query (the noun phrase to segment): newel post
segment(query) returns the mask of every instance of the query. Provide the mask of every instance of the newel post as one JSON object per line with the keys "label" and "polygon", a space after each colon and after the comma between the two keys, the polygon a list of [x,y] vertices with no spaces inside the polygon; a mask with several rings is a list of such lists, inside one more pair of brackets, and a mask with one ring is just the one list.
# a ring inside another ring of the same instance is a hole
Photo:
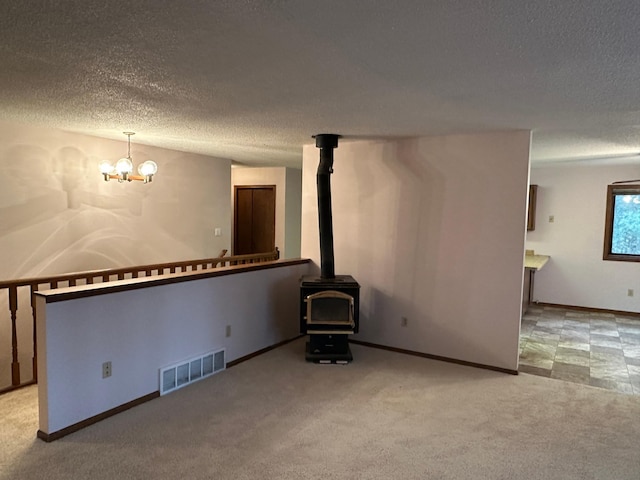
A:
{"label": "newel post", "polygon": [[[33,352],[32,363],[33,381],[37,383],[37,339],[36,312],[35,297],[34,293],[38,288],[38,284],[32,284],[30,287],[30,293],[31,303],[33,322]],[[75,284],[75,280],[73,283]]]}

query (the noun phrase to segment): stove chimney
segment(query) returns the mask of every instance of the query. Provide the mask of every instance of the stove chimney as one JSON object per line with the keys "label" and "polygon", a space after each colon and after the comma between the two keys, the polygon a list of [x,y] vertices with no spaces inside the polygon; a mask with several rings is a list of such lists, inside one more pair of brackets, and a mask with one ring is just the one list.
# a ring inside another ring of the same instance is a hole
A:
{"label": "stove chimney", "polygon": [[331,188],[330,176],[333,172],[333,150],[337,148],[339,135],[333,134],[319,134],[312,137],[316,139],[316,147],[320,148],[320,161],[317,172],[317,186],[321,263],[321,278],[326,279],[334,279],[335,277],[332,219]]}

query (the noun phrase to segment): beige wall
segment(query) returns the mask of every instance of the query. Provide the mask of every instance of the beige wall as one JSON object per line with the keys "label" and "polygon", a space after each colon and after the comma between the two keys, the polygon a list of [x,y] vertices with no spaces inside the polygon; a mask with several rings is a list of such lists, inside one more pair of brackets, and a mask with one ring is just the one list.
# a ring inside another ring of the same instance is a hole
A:
{"label": "beige wall", "polygon": [[[336,274],[353,274],[362,286],[360,332],[356,338],[365,341],[509,369],[517,369],[530,137],[528,130],[480,135],[454,135],[398,141],[341,142],[335,153],[332,188]],[[319,246],[315,176],[319,155],[316,146],[306,145],[303,151],[302,255],[319,264]],[[408,327],[401,327],[401,317],[408,317]]]}
{"label": "beige wall", "polygon": [[[602,260],[604,244],[604,231],[606,207],[607,186],[612,182],[640,178],[640,169],[637,165],[598,165],[598,160],[592,160],[589,165],[561,164],[554,166],[531,168],[531,183],[538,185],[536,217],[536,229],[527,233],[527,249],[533,249],[537,253],[551,255],[550,261],[536,274],[534,300],[550,303],[633,312],[640,312],[640,264],[633,262],[607,261]],[[628,289],[634,290],[634,296],[628,296]],[[547,221],[552,214],[554,218],[553,224]]]}
{"label": "beige wall", "polygon": [[285,220],[285,247],[284,258],[299,258],[301,254],[301,213],[302,191],[302,172],[300,169],[286,168],[286,179]]}
{"label": "beige wall", "polygon": [[[97,268],[103,268],[213,256],[229,245],[229,195],[230,161],[136,144],[136,135],[132,140],[132,155],[135,165],[149,158],[158,163],[159,171],[152,183],[145,185],[141,182],[119,183],[115,181],[104,182],[98,170],[98,162],[104,159],[115,160],[127,154],[126,138],[122,142],[54,130],[5,125],[0,130],[0,278],[6,279]],[[214,227],[222,227],[224,236],[214,237]]]}

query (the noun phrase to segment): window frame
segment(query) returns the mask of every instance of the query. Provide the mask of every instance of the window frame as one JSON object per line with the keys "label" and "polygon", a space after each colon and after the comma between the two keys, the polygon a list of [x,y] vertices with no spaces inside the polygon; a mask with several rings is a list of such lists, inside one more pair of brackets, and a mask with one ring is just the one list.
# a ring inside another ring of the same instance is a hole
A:
{"label": "window frame", "polygon": [[640,184],[636,183],[632,184],[608,184],[607,193],[604,239],[603,260],[633,262],[640,262],[640,254],[636,255],[624,254],[616,254],[611,252],[612,246],[613,227],[615,200],[615,195],[640,195]]}

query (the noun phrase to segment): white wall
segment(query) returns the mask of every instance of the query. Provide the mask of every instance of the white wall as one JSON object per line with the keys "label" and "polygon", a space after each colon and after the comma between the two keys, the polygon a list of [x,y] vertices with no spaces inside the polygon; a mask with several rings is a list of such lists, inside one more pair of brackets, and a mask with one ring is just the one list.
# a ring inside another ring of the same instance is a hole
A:
{"label": "white wall", "polygon": [[[514,370],[517,366],[529,159],[530,132],[525,131],[479,135],[455,135],[396,141],[341,142],[336,150],[332,188],[336,274],[353,274],[362,285],[359,340]],[[320,264],[315,176],[320,151],[311,144],[303,149],[303,199],[302,254]],[[403,316],[408,318],[408,327],[399,326]]]}
{"label": "white wall", "polygon": [[[538,184],[536,230],[527,233],[526,246],[537,253],[550,255],[551,259],[543,269],[536,273],[533,299],[541,302],[635,312],[640,312],[640,263],[606,261],[602,260],[605,218],[607,185],[615,181],[640,178],[640,167],[629,165],[606,165],[584,166],[566,164],[531,169],[531,184]],[[628,288],[634,289],[637,296],[627,297]],[[554,222],[549,224],[548,217],[554,215]]]}
{"label": "white wall", "polygon": [[[98,169],[99,162],[106,159],[114,161],[127,154],[126,138],[116,141],[61,131],[0,123],[0,279],[5,280],[87,270],[212,257],[230,246],[230,160],[185,153],[141,145],[138,140],[144,140],[144,131],[132,137],[131,154],[136,165],[148,159],[156,161],[160,170],[151,184],[104,181]],[[31,378],[31,310],[27,294],[19,309],[20,360],[23,379]],[[7,298],[3,293],[0,297],[0,389],[9,382],[10,344]],[[224,235],[214,238],[214,227],[221,227]]]}
{"label": "white wall", "polygon": [[[159,369],[172,364],[218,348],[225,347],[228,362],[298,335],[298,278],[307,272],[309,264],[298,264],[185,282],[45,304],[45,297],[38,296],[38,351],[40,430],[50,434],[86,419],[159,390]],[[112,361],[112,377],[102,379],[102,363],[106,361]],[[231,325],[231,337],[225,337],[225,327]]]}
{"label": "white wall", "polygon": [[[301,171],[296,169],[281,167],[234,167],[231,171],[231,186],[245,186],[276,185],[276,193],[275,243],[280,250],[282,258],[300,258],[301,186]],[[233,188],[231,194],[232,208],[234,205]]]}

